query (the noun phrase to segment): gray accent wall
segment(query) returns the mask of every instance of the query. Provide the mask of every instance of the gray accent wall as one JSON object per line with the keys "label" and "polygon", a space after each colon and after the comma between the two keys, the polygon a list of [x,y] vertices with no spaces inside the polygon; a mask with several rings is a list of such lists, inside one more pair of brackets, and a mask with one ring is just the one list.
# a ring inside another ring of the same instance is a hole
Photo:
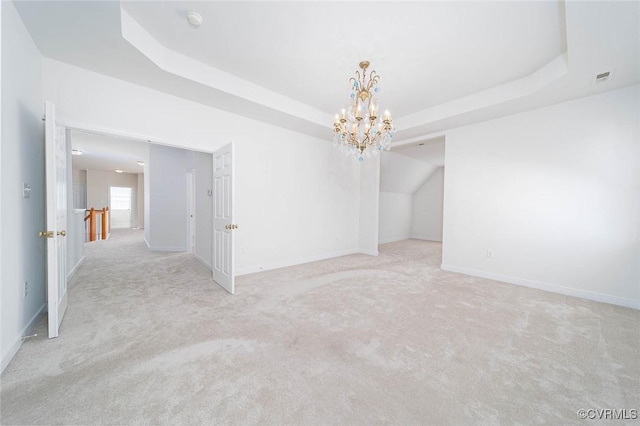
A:
{"label": "gray accent wall", "polygon": [[194,169],[196,178],[196,246],[195,253],[204,264],[210,267],[212,259],[212,224],[213,200],[207,193],[212,187],[212,154],[203,153],[151,143],[148,163],[145,167],[145,177],[148,181],[148,192],[145,192],[145,200],[148,196],[148,210],[145,205],[145,238],[150,249],[160,251],[186,251],[189,231],[188,225],[187,172]]}
{"label": "gray accent wall", "polygon": [[196,227],[195,254],[199,260],[211,269],[213,261],[213,196],[209,194],[213,187],[213,155],[206,153],[194,152],[194,157],[193,162],[196,175],[195,193],[196,213]]}
{"label": "gray accent wall", "polygon": [[148,245],[151,250],[164,251],[186,251],[187,235],[187,184],[186,171],[188,170],[186,150],[161,145],[151,144],[149,152],[149,162],[147,166],[147,171],[149,175],[149,220],[145,222],[145,228],[148,232]]}
{"label": "gray accent wall", "polygon": [[[12,2],[2,2],[1,39],[2,68],[1,73],[2,96],[1,165],[1,256],[2,261],[0,291],[2,324],[0,342],[3,371],[22,344],[21,336],[31,333],[37,324],[45,307],[45,241],[38,236],[38,232],[45,229],[45,193],[43,103],[41,70],[42,66],[41,55],[26,29]],[[31,186],[30,198],[23,198],[23,182]],[[24,282],[28,282],[28,294],[24,294]]]}

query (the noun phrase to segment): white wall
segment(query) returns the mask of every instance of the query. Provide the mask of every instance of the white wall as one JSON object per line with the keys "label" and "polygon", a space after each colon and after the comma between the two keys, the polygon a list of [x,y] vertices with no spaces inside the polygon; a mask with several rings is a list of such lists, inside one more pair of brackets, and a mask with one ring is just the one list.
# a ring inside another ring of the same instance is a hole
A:
{"label": "white wall", "polygon": [[150,186],[149,169],[148,162],[144,165],[143,182],[143,211],[144,233],[144,238],[145,242],[149,247],[150,233],[148,225],[150,214],[150,201],[149,190]]}
{"label": "white wall", "polygon": [[84,259],[85,224],[84,220],[85,210],[74,210],[74,190],[73,192],[74,179],[80,181],[83,176],[86,185],[86,174],[72,167],[72,140],[73,136],[71,130],[66,130],[65,140],[66,144],[66,157],[67,165],[66,173],[67,189],[67,205],[66,246],[67,250],[66,257],[66,266],[67,278],[71,279]]}
{"label": "white wall", "polygon": [[[2,266],[3,238],[3,231],[4,225],[2,212],[3,210],[3,201],[4,197],[0,195],[0,295],[2,295],[1,300],[4,300],[4,289],[2,284],[4,281],[4,271]],[[0,105],[0,140],[4,137],[2,129],[3,129],[3,107],[4,99],[2,96],[2,88],[4,84],[2,68],[3,68],[2,54],[0,54],[0,99],[1,100]],[[0,339],[0,373],[3,371],[12,355],[9,352],[5,361],[5,343],[4,339]],[[3,15],[2,11],[4,8],[0,3],[0,53],[4,51],[2,47],[4,38],[3,35]],[[2,165],[2,145],[0,142],[0,189],[2,189],[3,180]],[[4,310],[4,304],[0,301],[0,324],[0,333],[4,334],[4,330],[2,326],[1,314]]]}
{"label": "white wall", "polygon": [[[41,56],[11,2],[1,2],[1,84],[2,88],[1,111],[2,118],[1,139],[1,202],[2,206],[1,229],[1,253],[2,265],[0,285],[0,294],[2,318],[0,340],[3,370],[22,344],[20,337],[32,331],[45,307],[45,242],[36,234],[45,228],[44,148],[42,83],[41,76]],[[31,187],[31,198],[22,198],[22,182],[27,182]],[[24,297],[23,284],[28,281],[28,295]]]}
{"label": "white wall", "polygon": [[[70,198],[72,207],[79,209],[84,209],[87,207],[86,202],[86,170],[81,170],[73,166],[73,159],[67,163],[72,165],[71,169],[72,176],[71,181],[68,186],[68,198]],[[72,132],[67,131],[67,140],[71,140],[73,136]],[[71,147],[67,150],[71,151]]]}
{"label": "white wall", "polygon": [[126,187],[132,189],[132,203],[130,215],[130,220],[128,225],[117,225],[123,220],[116,216],[118,212],[111,212],[111,229],[119,227],[132,227],[137,215],[137,203],[138,175],[134,173],[116,173],[112,171],[91,170],[87,170],[87,208],[94,208],[98,211],[104,207],[110,207],[110,187],[114,186],[119,187]]}
{"label": "white wall", "polygon": [[[45,97],[56,103],[59,118],[63,123],[84,129],[99,130],[207,152],[212,152],[233,140],[236,148],[236,189],[235,221],[239,226],[236,234],[236,273],[245,273],[350,253],[358,250],[358,218],[353,212],[359,211],[359,163],[353,159],[343,156],[330,143],[330,128],[325,141],[232,114],[119,80],[48,59],[43,59]],[[149,223],[145,219],[145,232]]]}
{"label": "white wall", "polygon": [[435,170],[436,166],[429,162],[422,161],[396,152],[392,151],[382,153],[380,163],[380,191],[397,193],[412,194],[416,191]]}
{"label": "white wall", "polygon": [[135,226],[141,229],[144,228],[144,201],[145,197],[144,190],[144,173],[137,173],[137,192],[136,196],[137,200],[136,207],[137,205],[137,214],[136,219]]}
{"label": "white wall", "polygon": [[380,213],[379,224],[380,244],[412,238],[413,212],[413,194],[418,191],[435,171],[436,167],[432,162],[419,160],[406,155],[391,151],[383,153],[381,161],[380,176],[380,202],[379,207]]}
{"label": "white wall", "polygon": [[412,199],[411,228],[410,232],[411,238],[428,240],[433,241],[442,241],[443,223],[444,185],[444,168],[439,166],[419,189],[413,194]]}
{"label": "white wall", "polygon": [[[76,184],[86,185],[87,181],[86,180],[86,170],[82,170],[72,166],[72,181],[75,185]],[[71,137],[73,137],[73,133],[72,131]],[[72,158],[73,160],[73,155]]]}
{"label": "white wall", "polygon": [[[640,85],[639,85],[449,131],[446,136],[443,268],[618,304],[640,308],[639,233],[640,201],[640,139],[639,122]],[[494,250],[495,258],[487,258],[487,249]]]}
{"label": "white wall", "polygon": [[[379,234],[379,208],[380,186],[380,156],[367,159],[362,162],[358,162],[353,158],[349,156],[349,160],[359,165],[360,169],[359,202],[359,213],[357,217],[357,225],[359,229],[358,251],[362,253],[372,255],[378,255]],[[351,212],[345,211],[343,220],[351,215],[356,216]]]}
{"label": "white wall", "polygon": [[132,188],[135,197],[137,190],[137,174],[131,173],[116,173],[112,171],[91,170],[87,170],[87,207],[98,209],[109,206],[109,194],[111,186]]}
{"label": "white wall", "polygon": [[411,238],[412,210],[412,195],[408,194],[388,192],[380,192],[379,209],[380,214],[379,223],[379,244],[403,240]]}

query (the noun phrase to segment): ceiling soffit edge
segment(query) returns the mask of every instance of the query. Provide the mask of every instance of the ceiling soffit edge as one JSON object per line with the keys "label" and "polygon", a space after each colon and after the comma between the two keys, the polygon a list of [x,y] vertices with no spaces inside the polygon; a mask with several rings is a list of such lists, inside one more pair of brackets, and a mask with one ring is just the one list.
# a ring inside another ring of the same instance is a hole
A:
{"label": "ceiling soffit edge", "polygon": [[396,125],[399,130],[405,130],[445,119],[505,102],[530,95],[538,91],[544,87],[564,77],[569,73],[567,57],[567,52],[564,52],[537,71],[523,78],[484,90],[480,92],[451,101],[440,105],[396,119]]}
{"label": "ceiling soffit edge", "polygon": [[[247,101],[247,108],[251,108],[250,104],[257,104],[316,125],[331,127],[332,116],[313,107],[264,88],[186,56],[165,47],[157,40],[126,11],[121,4],[120,9],[121,34],[124,39],[163,71],[236,96]],[[414,113],[394,119],[398,131],[404,131],[426,125],[530,95],[563,77],[569,73],[566,51],[528,76]]]}
{"label": "ceiling soffit edge", "polygon": [[166,72],[188,79],[212,88],[225,92],[254,103],[297,117],[315,124],[330,126],[332,119],[331,115],[312,107],[227,73],[164,47],[152,36],[130,15],[120,6],[120,14],[121,34],[124,39],[161,69]]}

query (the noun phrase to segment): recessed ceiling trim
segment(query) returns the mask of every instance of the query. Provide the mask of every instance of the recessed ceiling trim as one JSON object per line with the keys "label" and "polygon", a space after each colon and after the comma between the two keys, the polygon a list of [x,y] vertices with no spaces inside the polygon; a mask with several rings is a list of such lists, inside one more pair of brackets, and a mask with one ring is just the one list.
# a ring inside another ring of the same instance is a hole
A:
{"label": "recessed ceiling trim", "polygon": [[523,97],[531,94],[567,75],[569,71],[567,59],[567,51],[554,59],[537,71],[523,78],[470,95],[415,113],[396,119],[397,128],[404,130],[420,126],[469,112]]}
{"label": "recessed ceiling trim", "polygon": [[164,47],[127,13],[121,5],[120,9],[121,19],[121,34],[130,44],[154,63],[161,69],[172,74],[185,78],[210,87],[268,107],[314,123],[326,126],[330,129],[332,122],[332,115],[244,80]]}

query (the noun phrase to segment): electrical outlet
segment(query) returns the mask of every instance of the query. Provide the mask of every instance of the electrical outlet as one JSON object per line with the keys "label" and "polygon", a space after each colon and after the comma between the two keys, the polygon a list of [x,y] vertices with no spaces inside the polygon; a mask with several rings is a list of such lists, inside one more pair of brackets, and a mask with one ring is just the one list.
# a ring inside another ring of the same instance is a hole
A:
{"label": "electrical outlet", "polygon": [[487,256],[488,258],[492,258],[494,257],[494,253],[493,250],[489,249],[487,251]]}
{"label": "electrical outlet", "polygon": [[24,284],[24,297],[27,297],[28,293],[28,281],[25,281]]}

